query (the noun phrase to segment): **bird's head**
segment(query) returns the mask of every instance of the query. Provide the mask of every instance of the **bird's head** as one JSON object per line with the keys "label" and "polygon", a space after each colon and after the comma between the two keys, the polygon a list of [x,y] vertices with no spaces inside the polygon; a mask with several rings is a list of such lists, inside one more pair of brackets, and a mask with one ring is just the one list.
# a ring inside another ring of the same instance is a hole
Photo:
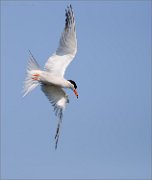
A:
{"label": "bird's head", "polygon": [[72,80],[68,80],[70,83],[70,87],[74,92],[78,99],[78,94],[76,90],[77,88],[77,87],[76,83]]}

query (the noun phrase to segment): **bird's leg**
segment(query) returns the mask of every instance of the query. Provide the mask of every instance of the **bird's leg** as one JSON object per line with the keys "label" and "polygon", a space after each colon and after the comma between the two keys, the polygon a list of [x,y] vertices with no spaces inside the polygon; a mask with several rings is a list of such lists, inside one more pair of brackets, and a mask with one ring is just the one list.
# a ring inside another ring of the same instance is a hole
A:
{"label": "bird's leg", "polygon": [[39,74],[33,74],[33,75],[32,79],[35,80],[39,80]]}

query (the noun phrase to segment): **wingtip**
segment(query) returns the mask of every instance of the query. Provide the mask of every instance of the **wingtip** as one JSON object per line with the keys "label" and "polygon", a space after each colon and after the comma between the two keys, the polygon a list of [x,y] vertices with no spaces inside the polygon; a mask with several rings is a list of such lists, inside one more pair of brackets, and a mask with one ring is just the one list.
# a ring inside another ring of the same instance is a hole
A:
{"label": "wingtip", "polygon": [[55,145],[55,152],[57,149],[57,145]]}
{"label": "wingtip", "polygon": [[72,11],[72,5],[70,4],[71,5],[67,5],[67,9],[65,10],[69,9],[67,10],[71,9]]}
{"label": "wingtip", "polygon": [[31,50],[29,48],[28,51],[29,55],[33,56],[32,55]]}
{"label": "wingtip", "polygon": [[55,144],[55,150],[57,150],[58,142],[58,138],[60,137],[57,137]]}

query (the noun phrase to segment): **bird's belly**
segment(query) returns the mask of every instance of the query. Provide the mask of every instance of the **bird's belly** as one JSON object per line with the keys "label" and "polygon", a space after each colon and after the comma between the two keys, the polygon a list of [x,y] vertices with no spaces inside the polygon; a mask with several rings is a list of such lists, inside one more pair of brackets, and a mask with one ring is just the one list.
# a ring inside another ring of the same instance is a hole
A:
{"label": "bird's belly", "polygon": [[47,84],[50,85],[48,84],[53,85],[54,85],[62,87],[65,87],[66,81],[65,83],[66,80],[64,78],[56,76],[50,73],[43,71],[43,73],[41,75],[40,79],[41,83]]}

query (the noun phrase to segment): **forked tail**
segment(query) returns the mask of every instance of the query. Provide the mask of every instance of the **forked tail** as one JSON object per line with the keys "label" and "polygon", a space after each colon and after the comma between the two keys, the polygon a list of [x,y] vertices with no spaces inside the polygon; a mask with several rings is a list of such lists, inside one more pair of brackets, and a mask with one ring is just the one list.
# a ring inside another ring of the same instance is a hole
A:
{"label": "forked tail", "polygon": [[41,72],[40,67],[36,60],[33,56],[31,52],[29,50],[30,55],[30,59],[29,57],[26,73],[26,76],[23,87],[23,97],[25,96],[35,88],[39,85],[39,81],[38,80],[40,73]]}

